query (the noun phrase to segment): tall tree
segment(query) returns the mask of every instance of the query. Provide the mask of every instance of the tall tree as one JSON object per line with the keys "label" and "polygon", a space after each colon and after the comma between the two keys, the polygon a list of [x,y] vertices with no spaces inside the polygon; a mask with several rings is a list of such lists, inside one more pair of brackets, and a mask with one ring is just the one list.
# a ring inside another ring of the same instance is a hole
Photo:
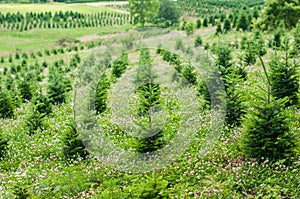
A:
{"label": "tall tree", "polygon": [[284,22],[286,27],[290,28],[294,27],[300,18],[300,1],[298,0],[267,0],[266,3],[264,10],[263,9],[262,14],[258,24],[263,28],[266,29],[273,29],[277,27],[282,20]]}
{"label": "tall tree", "polygon": [[170,25],[177,23],[180,17],[179,9],[177,9],[175,4],[174,1],[170,0],[161,0],[160,3],[160,7],[158,13],[158,18],[166,20],[166,22],[170,22]]}
{"label": "tall tree", "polygon": [[134,20],[134,24],[141,24],[143,28],[147,22],[152,22],[157,15],[160,7],[160,3],[159,0],[129,0],[130,12]]}

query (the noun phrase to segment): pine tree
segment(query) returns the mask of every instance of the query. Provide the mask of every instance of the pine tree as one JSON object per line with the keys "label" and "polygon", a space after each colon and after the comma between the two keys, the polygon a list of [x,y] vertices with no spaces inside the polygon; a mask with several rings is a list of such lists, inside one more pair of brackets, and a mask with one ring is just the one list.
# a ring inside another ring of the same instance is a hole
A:
{"label": "pine tree", "polygon": [[101,114],[102,113],[106,110],[107,106],[107,98],[108,90],[110,86],[110,84],[109,80],[105,74],[104,72],[100,77],[98,82],[97,84],[95,100],[95,109],[97,114]]}
{"label": "pine tree", "polygon": [[204,18],[203,23],[203,27],[208,27],[208,19],[206,18]]}
{"label": "pine tree", "polygon": [[30,110],[30,112],[26,119],[26,123],[29,136],[34,134],[40,130],[42,130],[43,126],[43,118],[45,114],[39,113],[34,106],[31,112]]}
{"label": "pine tree", "polygon": [[121,77],[121,76],[125,71],[128,65],[128,56],[125,52],[125,54],[123,54],[120,58],[115,60],[114,62],[113,60],[112,67],[112,75],[117,78]]}
{"label": "pine tree", "polygon": [[202,26],[201,21],[200,19],[197,19],[196,23],[196,27],[197,29],[201,28],[201,24]]}
{"label": "pine tree", "polygon": [[297,52],[300,52],[300,19],[296,26],[293,33],[294,37],[294,45]]}
{"label": "pine tree", "polygon": [[217,26],[216,33],[215,34],[217,35],[222,33],[222,30],[221,23],[218,23]]}
{"label": "pine tree", "polygon": [[153,119],[153,114],[157,109],[160,103],[160,93],[161,93],[159,84],[154,82],[157,77],[152,68],[152,60],[149,50],[145,48],[141,50],[140,59],[140,64],[137,70],[137,75],[135,81],[137,85],[136,92],[138,96],[139,106],[138,112],[140,117],[146,119],[146,121],[141,120],[140,125],[142,129],[140,133],[140,138],[137,139],[136,151],[140,153],[144,153],[156,151],[164,146],[165,142],[163,138],[163,130],[153,125],[152,121]]}
{"label": "pine tree", "polygon": [[297,146],[297,139],[294,134],[289,128],[289,115],[284,108],[285,107],[283,99],[278,100],[274,99],[271,94],[271,82],[269,77],[264,63],[261,57],[260,58],[263,67],[267,84],[267,89],[262,89],[263,98],[259,95],[255,94],[255,99],[251,105],[252,108],[248,110],[246,118],[244,122],[244,128],[242,136],[242,141],[244,150],[247,156],[255,158],[261,158],[263,157],[274,161],[291,157],[295,154],[295,150]]}
{"label": "pine tree", "polygon": [[231,28],[231,24],[229,19],[227,17],[224,22],[223,29],[223,30],[225,33],[229,31]]}
{"label": "pine tree", "polygon": [[33,89],[31,84],[32,83],[26,80],[21,80],[19,83],[19,89],[21,96],[23,100],[23,102],[30,101],[33,95]]}
{"label": "pine tree", "polygon": [[66,92],[68,91],[68,87],[67,82],[66,82],[64,77],[60,73],[56,72],[53,73],[55,74],[49,74],[49,82],[47,87],[48,93],[48,98],[51,100],[52,104],[56,104],[55,105],[63,103],[66,101]]}
{"label": "pine tree", "polygon": [[64,138],[64,145],[63,152],[65,156],[66,159],[69,160],[76,159],[77,157],[81,157],[82,159],[86,159],[89,154],[89,153],[85,148],[85,146],[82,140],[80,139],[79,134],[76,129],[75,124],[72,123],[67,126],[67,132]]}
{"label": "pine tree", "polygon": [[245,14],[243,13],[242,13],[239,18],[239,19],[237,23],[237,30],[243,29],[241,30],[246,31],[249,29],[249,23],[247,18]]}
{"label": "pine tree", "polygon": [[3,136],[0,134],[0,161],[3,157],[4,159],[5,151],[6,153],[6,148],[8,145],[8,139],[7,139]]}
{"label": "pine tree", "polygon": [[282,99],[287,98],[288,101],[287,101],[285,105],[288,106],[297,105],[299,100],[298,97],[299,87],[299,83],[298,64],[294,61],[292,64],[289,59],[288,49],[289,43],[290,42],[286,41],[285,57],[279,56],[278,55],[271,60],[270,65],[270,78],[272,95],[277,99]]}
{"label": "pine tree", "polygon": [[47,96],[43,95],[41,91],[36,95],[34,96],[32,102],[34,106],[36,111],[40,113],[45,115],[45,116],[51,113],[52,112],[52,108],[50,99]]}
{"label": "pine tree", "polygon": [[199,36],[197,36],[195,40],[195,47],[201,46],[203,43],[202,38]]}
{"label": "pine tree", "polygon": [[9,93],[7,91],[0,87],[0,118],[4,119],[8,118],[12,118],[14,114],[14,109],[11,97]]}
{"label": "pine tree", "polygon": [[187,82],[188,83],[192,85],[196,85],[197,83],[196,72],[195,74],[194,69],[190,64],[186,64],[183,68],[182,70],[182,74],[185,79]]}
{"label": "pine tree", "polygon": [[255,43],[252,41],[247,41],[246,46],[244,57],[244,62],[248,67],[248,65],[252,65],[256,63],[256,57],[257,51]]}

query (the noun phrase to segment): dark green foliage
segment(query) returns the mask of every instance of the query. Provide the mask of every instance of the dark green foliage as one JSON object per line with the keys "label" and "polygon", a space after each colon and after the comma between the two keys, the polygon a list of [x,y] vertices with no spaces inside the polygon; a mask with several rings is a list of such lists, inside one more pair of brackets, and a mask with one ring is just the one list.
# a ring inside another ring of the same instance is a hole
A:
{"label": "dark green foliage", "polygon": [[215,34],[217,35],[222,33],[222,28],[221,23],[218,23],[217,26],[216,33]]}
{"label": "dark green foliage", "polygon": [[3,136],[0,134],[0,160],[4,157],[7,145],[8,145],[8,139],[7,139]]}
{"label": "dark green foliage", "polygon": [[16,52],[15,57],[16,60],[21,58],[20,57],[20,56],[18,52]]}
{"label": "dark green foliage", "polygon": [[276,99],[280,99],[287,98],[286,106],[297,105],[299,100],[298,98],[299,86],[299,81],[298,66],[295,62],[291,63],[290,62],[288,58],[288,55],[284,58],[280,56],[276,55],[278,56],[274,57],[270,63],[270,74],[271,90],[272,94]]}
{"label": "dark green foliage", "polygon": [[170,197],[167,191],[168,185],[169,184],[168,181],[164,180],[160,175],[158,178],[154,172],[152,176],[146,176],[145,180],[144,178],[141,184],[136,184],[133,188],[134,192],[134,196],[135,198],[146,199],[166,199],[170,198]]}
{"label": "dark green foliage", "polygon": [[206,81],[202,80],[203,81],[199,81],[197,91],[198,92],[197,95],[202,95],[204,99],[206,104],[211,105],[211,99],[210,94]]}
{"label": "dark green foliage", "polygon": [[290,29],[290,28],[295,27],[300,18],[300,2],[296,0],[267,0],[267,2],[263,11],[261,15],[261,20],[260,18],[259,25],[264,29],[276,29],[281,22],[283,22],[286,27]]}
{"label": "dark green foliage", "polygon": [[34,106],[36,111],[46,116],[47,115],[51,113],[52,112],[52,108],[50,99],[46,96],[41,93],[41,90],[39,93],[34,96],[32,102]]}
{"label": "dark green foliage", "polygon": [[281,30],[277,30],[274,34],[273,45],[274,47],[279,48],[281,45],[281,39],[282,31]]}
{"label": "dark green foliage", "polygon": [[128,65],[128,56],[127,54],[123,54],[120,58],[113,61],[112,66],[112,75],[117,78],[121,77],[121,76],[125,71]]}
{"label": "dark green foliage", "polygon": [[129,3],[131,17],[133,18],[134,22],[134,24],[141,24],[143,28],[144,27],[146,23],[152,23],[157,15],[159,10],[160,4],[161,3],[157,0],[149,1],[143,0],[139,1],[135,0],[130,0]]}
{"label": "dark green foliage", "polygon": [[154,111],[150,109],[153,108],[155,106],[160,104],[159,100],[160,98],[160,88],[159,84],[151,82],[150,82],[139,86],[137,90],[138,98],[140,102],[139,111],[139,113],[142,117],[150,113],[148,112]]}
{"label": "dark green foliage", "polygon": [[158,13],[158,17],[159,19],[163,19],[165,21],[165,25],[166,27],[171,26],[174,24],[178,23],[179,17],[180,19],[180,14],[176,5],[174,2],[175,1],[167,0],[161,0],[160,3],[160,7]]}
{"label": "dark green foliage", "polygon": [[70,86],[69,85],[68,79],[62,76],[63,75],[57,72],[54,72],[54,74],[50,74],[49,77],[49,82],[47,88],[48,93],[48,97],[51,101],[52,104],[56,104],[55,105],[64,103],[66,100],[66,93],[69,89]]}
{"label": "dark green foliage", "polygon": [[232,58],[231,54],[232,52],[232,48],[228,45],[222,44],[218,44],[214,50],[214,51],[216,54],[217,55],[216,64],[217,67],[220,72],[221,77],[225,77],[226,75],[231,73],[232,67],[231,68],[232,64],[231,60]]}
{"label": "dark green foliage", "polygon": [[195,74],[194,69],[191,65],[187,64],[185,65],[184,66],[182,70],[182,74],[185,79],[188,83],[192,85],[196,85],[197,83],[196,72]]}
{"label": "dark green foliage", "polygon": [[229,19],[227,17],[224,22],[223,29],[223,30],[225,33],[229,31],[230,31],[231,28],[231,24]]}
{"label": "dark green foliage", "polygon": [[79,157],[83,159],[86,159],[89,154],[87,150],[86,151],[85,146],[79,135],[75,126],[76,125],[72,123],[67,126],[67,132],[64,138],[64,145],[63,152],[66,159],[69,160],[75,159]]}
{"label": "dark green foliage", "polygon": [[226,95],[226,116],[225,120],[227,125],[231,127],[239,126],[241,123],[241,119],[244,113],[245,107],[243,104],[243,102],[240,90],[239,91],[238,85],[242,84],[244,80],[242,76],[238,73],[240,73],[240,69],[238,68],[234,68],[232,72],[225,77],[225,81]]}
{"label": "dark green foliage", "polygon": [[256,63],[256,59],[257,51],[260,49],[256,49],[257,47],[253,41],[247,41],[246,46],[244,57],[244,61],[245,65],[249,66],[247,65],[252,65]]}
{"label": "dark green foliage", "polygon": [[4,119],[7,118],[12,118],[14,114],[14,108],[12,100],[10,94],[5,90],[1,88],[0,89],[0,118]]}
{"label": "dark green foliage", "polygon": [[201,36],[197,36],[195,40],[195,47],[201,46],[203,43]]}
{"label": "dark green foliage", "polygon": [[26,119],[26,123],[29,136],[30,135],[32,135],[41,130],[42,130],[43,126],[43,118],[45,114],[43,113],[39,113],[34,107],[33,109],[29,114]]}
{"label": "dark green foliage", "polygon": [[268,103],[260,101],[252,105],[253,109],[248,111],[248,115],[244,123],[244,131],[243,140],[244,148],[245,152],[249,157],[260,158],[264,157],[273,160],[284,159],[293,156],[295,151],[296,143],[296,138],[293,132],[289,131],[289,125],[288,116],[286,112],[284,112],[284,104],[280,101],[272,100]]}
{"label": "dark green foliage", "polygon": [[19,89],[21,96],[23,100],[23,102],[30,101],[33,95],[33,88],[31,82],[30,82],[26,80],[21,80],[19,83]]}
{"label": "dark green foliage", "polygon": [[206,18],[204,18],[203,23],[203,27],[208,27],[208,19]]}
{"label": "dark green foliage", "polygon": [[136,90],[138,97],[139,104],[138,109],[138,113],[141,118],[146,118],[145,122],[141,121],[140,125],[142,128],[139,139],[137,137],[137,144],[135,147],[137,152],[142,153],[152,152],[157,150],[163,147],[166,141],[163,138],[163,130],[154,126],[153,126],[152,122],[153,118],[152,113],[159,110],[160,100],[160,96],[161,92],[159,83],[155,83],[156,76],[157,77],[152,68],[152,58],[150,57],[150,53],[148,49],[142,49],[140,55],[140,64],[137,70],[137,75],[135,81],[137,89]]}
{"label": "dark green foliage", "polygon": [[201,26],[202,24],[200,19],[197,19],[196,23],[196,27],[197,29],[201,28]]}
{"label": "dark green foliage", "polygon": [[237,23],[237,30],[241,30],[240,29],[244,31],[247,31],[249,29],[250,23],[248,21],[247,16],[243,13],[242,13],[239,18],[239,19]]}
{"label": "dark green foliage", "polygon": [[107,99],[108,89],[110,88],[110,84],[109,80],[105,74],[103,73],[99,79],[98,83],[97,84],[95,100],[95,109],[97,114],[101,114],[102,113],[106,110],[107,106]]}
{"label": "dark green foliage", "polygon": [[300,20],[299,20],[294,30],[294,34],[293,32],[294,38],[294,42],[295,48],[299,53],[300,51]]}

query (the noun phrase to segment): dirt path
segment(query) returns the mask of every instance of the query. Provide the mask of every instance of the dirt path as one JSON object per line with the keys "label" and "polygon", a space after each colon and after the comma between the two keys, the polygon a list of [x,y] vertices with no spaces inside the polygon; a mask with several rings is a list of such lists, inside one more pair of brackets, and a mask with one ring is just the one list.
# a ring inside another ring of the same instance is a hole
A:
{"label": "dirt path", "polygon": [[91,3],[87,3],[88,6],[96,6],[94,7],[100,6],[115,5],[125,5],[129,3],[128,1],[113,1],[109,2],[99,2]]}
{"label": "dirt path", "polygon": [[115,34],[108,34],[102,35],[100,36],[95,34],[91,35],[88,35],[78,38],[80,42],[87,42],[100,39],[106,39],[114,37],[120,34],[121,33],[117,33]]}

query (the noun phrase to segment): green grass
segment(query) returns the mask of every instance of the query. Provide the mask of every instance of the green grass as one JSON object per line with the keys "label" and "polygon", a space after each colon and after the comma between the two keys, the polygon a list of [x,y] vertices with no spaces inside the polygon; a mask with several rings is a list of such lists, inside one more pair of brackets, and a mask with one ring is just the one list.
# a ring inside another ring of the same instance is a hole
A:
{"label": "green grass", "polygon": [[0,43],[1,45],[0,50],[0,54],[3,53],[14,52],[15,50],[34,51],[44,49],[51,47],[54,47],[58,45],[57,43],[59,39],[64,38],[77,39],[84,36],[98,34],[96,35],[114,34],[112,33],[122,32],[130,29],[131,25],[123,25],[125,26],[111,27],[84,28],[68,29],[38,29],[32,30],[25,32],[16,32],[4,30],[0,30]]}
{"label": "green grass", "polygon": [[85,13],[96,13],[104,11],[118,12],[118,10],[116,9],[111,8],[103,6],[99,6],[95,7],[96,6],[90,6],[86,4],[70,4],[58,3],[55,3],[51,4],[1,4],[0,8],[0,12],[3,13],[9,12],[14,13],[18,12],[22,13],[31,12],[44,12],[49,11],[53,12],[64,11],[69,11]]}

